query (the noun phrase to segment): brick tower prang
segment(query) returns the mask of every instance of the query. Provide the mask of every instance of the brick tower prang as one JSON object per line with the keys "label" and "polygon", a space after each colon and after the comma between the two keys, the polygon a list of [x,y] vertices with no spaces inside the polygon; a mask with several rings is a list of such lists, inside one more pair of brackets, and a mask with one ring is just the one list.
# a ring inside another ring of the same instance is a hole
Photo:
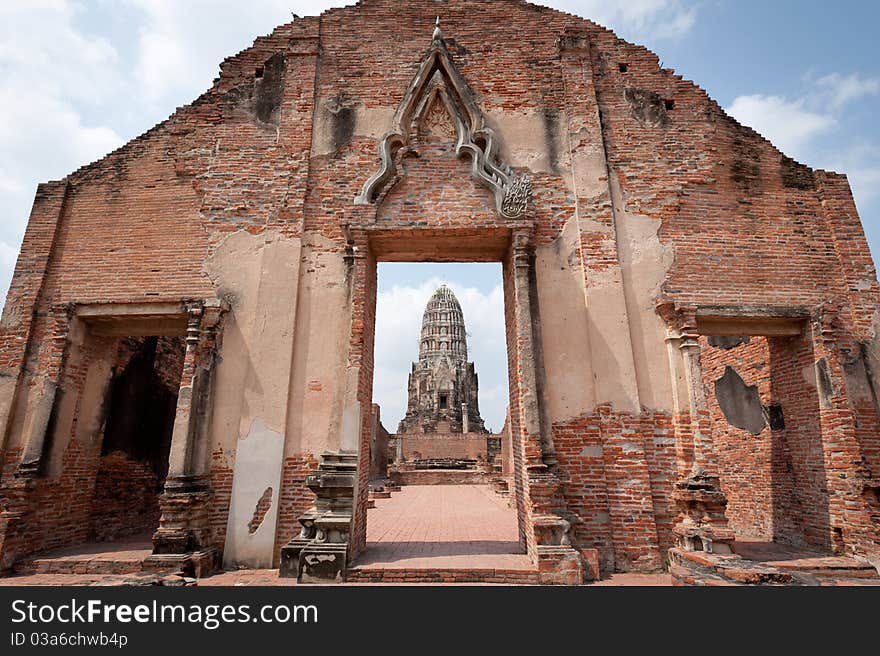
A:
{"label": "brick tower prang", "polygon": [[418,362],[413,362],[408,384],[408,406],[406,415],[399,424],[398,433],[487,433],[478,405],[478,380],[473,363],[467,361],[467,337],[462,309],[453,291],[444,284],[439,287],[429,299],[423,315]]}

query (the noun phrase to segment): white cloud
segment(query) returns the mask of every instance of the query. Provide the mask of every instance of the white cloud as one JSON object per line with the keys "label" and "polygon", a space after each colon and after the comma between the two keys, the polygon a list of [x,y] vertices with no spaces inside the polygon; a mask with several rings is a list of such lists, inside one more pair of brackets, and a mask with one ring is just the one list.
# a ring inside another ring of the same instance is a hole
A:
{"label": "white cloud", "polygon": [[696,4],[680,0],[629,0],[625,2],[609,2],[605,0],[561,0],[551,1],[546,5],[587,18],[613,30],[621,32],[621,36],[638,42],[654,40],[679,38],[689,32],[696,22],[697,12]]}
{"label": "white cloud", "polygon": [[814,167],[846,173],[850,181],[854,196],[862,210],[880,199],[880,147],[869,143],[851,141],[841,137],[842,128],[848,123],[848,111],[852,103],[869,96],[880,94],[880,79],[863,77],[857,72],[844,75],[836,72],[817,79],[805,78],[808,87],[800,98],[792,100],[778,96],[750,95],[737,97],[726,111],[739,121],[755,129],[787,155]]}
{"label": "white cloud", "polygon": [[26,3],[0,3],[0,207],[4,208],[0,221],[0,293],[4,299],[35,190],[38,182],[62,177],[80,166],[98,158],[123,143],[116,131],[105,125],[89,125],[83,118],[83,107],[96,107],[115,99],[120,80],[117,51],[106,39],[80,32],[74,24],[82,8],[76,3],[63,0],[33,0]]}
{"label": "white cloud", "polygon": [[816,84],[819,89],[827,94],[827,101],[832,111],[840,112],[847,104],[868,96],[880,93],[880,79],[874,78],[863,79],[857,72],[844,76],[838,73],[833,73],[817,80]]}
{"label": "white cloud", "polygon": [[0,3],[0,68],[4,73],[3,86],[20,85],[43,95],[59,96],[70,102],[99,104],[113,98],[121,78],[118,73],[119,56],[116,49],[106,37],[82,32],[75,24],[78,17],[83,11],[80,5],[70,0],[31,0],[23,3],[10,2]]}
{"label": "white cloud", "polygon": [[806,147],[810,145],[816,137],[834,127],[837,122],[832,115],[808,110],[804,100],[790,101],[778,96],[751,95],[737,97],[727,110],[729,114],[742,123],[753,128],[776,145],[781,151],[794,158],[802,158],[806,153]]}
{"label": "white cloud", "polygon": [[277,26],[292,20],[291,12],[309,16],[319,13],[332,6],[350,4],[344,1],[320,2],[277,0],[263,0],[244,3],[234,0],[125,0],[141,14],[138,60],[135,65],[135,76],[146,101],[169,112],[176,106],[189,102],[209,88],[219,71],[219,64],[223,59],[249,47],[257,37],[269,33]]}
{"label": "white cloud", "polygon": [[481,414],[487,426],[497,431],[502,427],[508,403],[507,361],[503,293],[500,283],[487,293],[432,276],[416,285],[395,285],[377,296],[375,359],[373,398],[381,407],[383,425],[393,433],[406,411],[408,375],[413,361],[417,360],[422,314],[425,306],[433,292],[444,282],[454,291],[462,307],[468,336],[469,360],[474,361],[480,388],[479,399]]}

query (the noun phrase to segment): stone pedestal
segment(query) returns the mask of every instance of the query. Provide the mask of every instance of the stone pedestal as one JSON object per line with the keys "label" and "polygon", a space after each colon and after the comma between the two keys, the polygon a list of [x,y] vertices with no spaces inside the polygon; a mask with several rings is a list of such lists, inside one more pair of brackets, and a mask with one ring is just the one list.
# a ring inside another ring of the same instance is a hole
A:
{"label": "stone pedestal", "polygon": [[145,560],[145,567],[163,570],[176,566],[185,573],[200,576],[216,568],[219,560],[218,551],[212,544],[210,524],[210,511],[213,494],[208,477],[206,456],[211,412],[211,402],[220,320],[228,308],[221,300],[188,303],[186,346],[170,452],[168,473],[160,500],[160,524],[153,537],[153,554]]}
{"label": "stone pedestal", "polygon": [[348,564],[348,552],[354,501],[354,491],[357,478],[357,455],[353,453],[324,453],[318,471],[306,478],[305,484],[316,496],[315,506],[298,519],[302,527],[300,534],[281,549],[280,577],[297,577],[299,582],[320,583],[335,583],[344,581]]}
{"label": "stone pedestal", "polygon": [[703,551],[708,553],[729,554],[733,552],[732,548],[735,538],[733,531],[729,529],[726,514],[727,498],[721,490],[718,477],[696,473],[676,483],[673,496],[680,513],[679,520],[673,528],[679,547],[686,551]]}
{"label": "stone pedestal", "polygon": [[547,585],[581,585],[584,581],[584,563],[580,552],[571,545],[570,532],[573,523],[578,519],[566,510],[561,495],[559,478],[544,465],[532,465],[527,468],[529,476],[529,490],[532,503],[531,520],[535,540],[534,555],[538,566],[540,583]]}
{"label": "stone pedestal", "polygon": [[190,575],[199,576],[209,573],[217,567],[219,553],[211,544],[210,525],[210,506],[213,495],[207,480],[195,477],[182,477],[177,479],[166,480],[165,489],[159,500],[161,514],[160,525],[152,537],[153,552],[145,561],[145,568],[161,570],[178,569]]}
{"label": "stone pedestal", "polygon": [[286,578],[298,578],[300,571],[300,557],[303,550],[307,545],[314,541],[316,533],[315,524],[317,513],[312,510],[298,518],[301,528],[300,533],[281,548],[279,575]]}

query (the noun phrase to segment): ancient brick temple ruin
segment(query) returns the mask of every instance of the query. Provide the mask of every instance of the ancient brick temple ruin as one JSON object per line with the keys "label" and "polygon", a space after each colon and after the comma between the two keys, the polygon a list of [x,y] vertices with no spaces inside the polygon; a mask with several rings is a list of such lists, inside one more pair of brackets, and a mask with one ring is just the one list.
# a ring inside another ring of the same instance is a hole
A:
{"label": "ancient brick temple ruin", "polygon": [[478,379],[472,362],[468,362],[467,338],[463,312],[455,295],[445,284],[432,295],[424,311],[419,346],[419,360],[413,363],[408,382],[408,404],[405,417],[399,422],[398,433],[486,433],[484,422],[480,416],[478,402]]}
{"label": "ancient brick temple ruin", "polygon": [[[478,399],[478,379],[473,362],[468,362],[467,334],[463,310],[453,291],[443,283],[432,295],[424,309],[418,347],[418,361],[413,362],[407,385],[408,400],[406,414],[399,423],[397,433],[388,437],[391,480],[404,484],[471,482],[484,480],[484,476],[473,476],[476,469],[489,474],[496,455],[502,456],[502,442],[509,448],[507,433],[496,435],[489,433],[480,414]],[[501,474],[502,457],[497,462]]]}
{"label": "ancient brick temple ruin", "polygon": [[880,377],[880,287],[846,177],[802,166],[726,114],[701,88],[659,65],[657,56],[588,20],[523,2],[363,0],[359,4],[288,22],[223,62],[212,88],[160,124],[99,161],[39,187],[0,325],[0,418],[3,464],[0,492],[0,567],[7,569],[39,551],[151,530],[153,551],[144,566],[204,572],[219,566],[282,567],[305,580],[343,580],[366,546],[377,262],[502,262],[509,365],[512,489],[522,546],[537,581],[579,583],[595,557],[603,573],[672,567],[682,581],[750,541],[876,562],[880,555]]}

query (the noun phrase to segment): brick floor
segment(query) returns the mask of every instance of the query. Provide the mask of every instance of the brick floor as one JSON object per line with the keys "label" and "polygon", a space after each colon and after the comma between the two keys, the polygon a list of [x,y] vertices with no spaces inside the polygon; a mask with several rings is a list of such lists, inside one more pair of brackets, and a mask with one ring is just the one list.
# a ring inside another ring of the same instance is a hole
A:
{"label": "brick floor", "polygon": [[516,511],[486,485],[407,485],[387,499],[375,499],[376,506],[367,513],[367,549],[354,565],[360,568],[438,569],[467,569],[488,568],[512,570],[534,569],[519,545]]}
{"label": "brick floor", "polygon": [[655,587],[672,585],[672,580],[670,574],[666,572],[646,573],[634,573],[618,573],[591,584],[595,586],[604,587],[644,586]]}
{"label": "brick floor", "polygon": [[[515,582],[515,578],[533,570],[533,566],[519,547],[516,511],[486,485],[428,485],[424,486],[405,486],[388,499],[377,499],[375,508],[368,510],[367,540],[368,547],[355,564],[366,575],[379,569],[409,572],[407,578],[413,578],[413,570],[433,570],[443,573],[493,571],[497,574],[477,577],[482,581],[495,580]],[[137,536],[113,543],[91,544],[41,555],[33,560],[40,562],[50,561],[92,563],[97,561],[119,559],[127,561],[146,557],[150,552],[149,536]],[[123,585],[132,581],[134,577],[94,573],[50,573],[42,572],[0,578],[0,585]],[[279,578],[277,569],[225,571],[197,581],[199,586],[226,586],[295,585],[295,579]],[[604,586],[651,585],[670,585],[670,576],[665,573],[653,574],[617,574],[596,584]]]}
{"label": "brick floor", "polygon": [[14,568],[16,572],[26,574],[118,574],[138,572],[142,570],[142,561],[152,553],[152,532],[114,540],[110,542],[89,543],[37,554],[16,564]]}

